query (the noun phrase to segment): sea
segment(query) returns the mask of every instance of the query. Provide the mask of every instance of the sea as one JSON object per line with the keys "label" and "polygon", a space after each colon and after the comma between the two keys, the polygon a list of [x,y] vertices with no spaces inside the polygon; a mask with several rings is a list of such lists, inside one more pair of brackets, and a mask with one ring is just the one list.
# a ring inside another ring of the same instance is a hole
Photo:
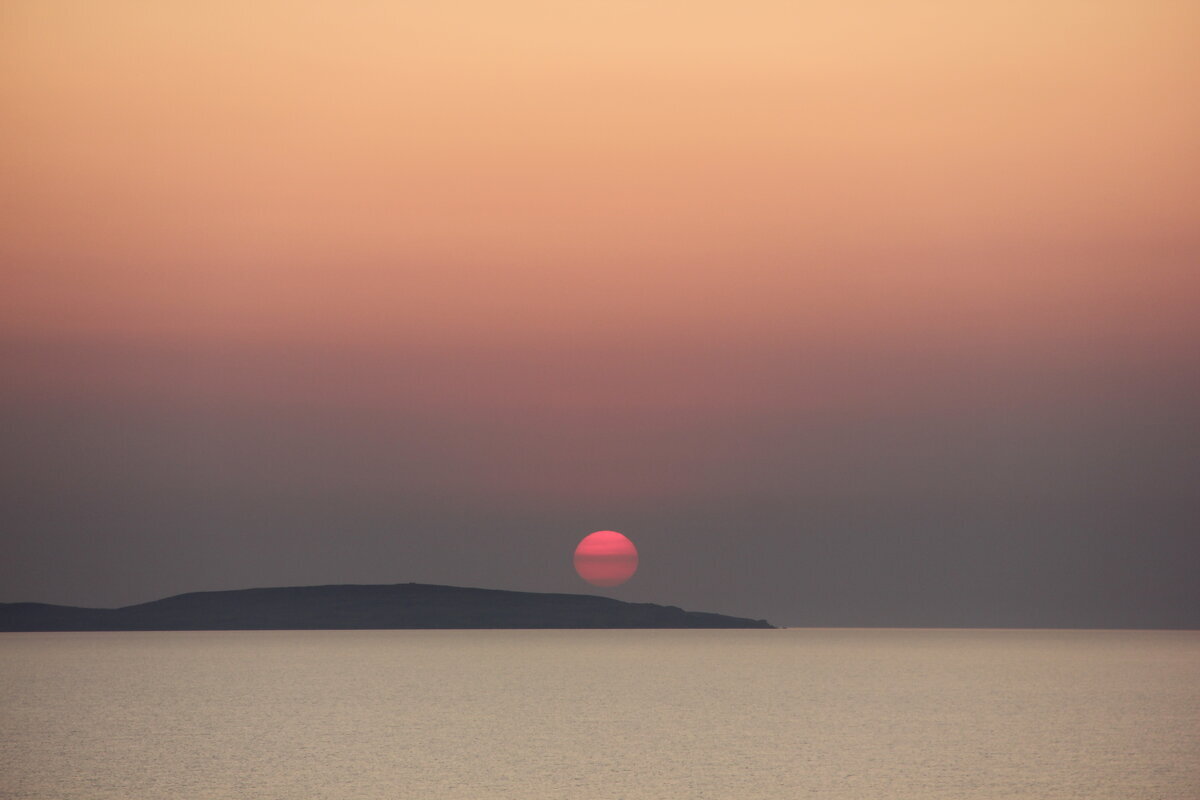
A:
{"label": "sea", "polygon": [[1200,799],[1200,632],[1130,631],[786,629],[782,630],[300,631],[39,633],[0,633],[0,798],[24,799],[427,798],[588,798],[790,798],[1182,800]]}

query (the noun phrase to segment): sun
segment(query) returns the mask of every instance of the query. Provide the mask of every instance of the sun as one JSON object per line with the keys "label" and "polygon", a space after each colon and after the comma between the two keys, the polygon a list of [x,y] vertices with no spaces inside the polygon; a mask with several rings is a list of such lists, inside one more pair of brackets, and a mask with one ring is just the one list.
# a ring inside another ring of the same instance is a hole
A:
{"label": "sun", "polygon": [[574,555],[574,566],[581,578],[593,585],[603,587],[611,587],[621,585],[630,579],[637,570],[639,561],[637,549],[629,539],[619,532],[606,530],[592,533],[582,539],[576,547]]}

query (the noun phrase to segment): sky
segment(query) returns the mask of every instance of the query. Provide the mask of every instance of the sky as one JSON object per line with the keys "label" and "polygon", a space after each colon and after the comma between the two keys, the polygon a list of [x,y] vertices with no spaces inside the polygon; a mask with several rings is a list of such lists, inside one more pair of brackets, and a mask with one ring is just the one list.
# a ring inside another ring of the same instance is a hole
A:
{"label": "sky", "polygon": [[[1200,49],[1200,8],[1183,0],[625,2],[232,0],[203,2],[8,0],[0,11],[0,599],[114,607],[184,592],[285,585],[418,582],[535,591],[595,593],[800,625],[1200,627]],[[626,533],[641,554],[637,576],[611,591],[585,585],[571,567],[576,543],[603,528]]]}

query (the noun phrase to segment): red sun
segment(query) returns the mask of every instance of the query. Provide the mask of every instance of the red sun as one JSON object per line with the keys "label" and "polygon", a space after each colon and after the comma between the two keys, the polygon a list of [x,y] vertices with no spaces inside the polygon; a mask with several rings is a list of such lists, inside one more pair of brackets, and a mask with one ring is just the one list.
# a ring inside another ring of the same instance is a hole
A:
{"label": "red sun", "polygon": [[638,568],[638,553],[632,542],[622,534],[614,531],[597,531],[583,538],[578,545],[574,554],[574,566],[579,575],[586,581],[596,586],[611,587],[622,584],[631,578]]}

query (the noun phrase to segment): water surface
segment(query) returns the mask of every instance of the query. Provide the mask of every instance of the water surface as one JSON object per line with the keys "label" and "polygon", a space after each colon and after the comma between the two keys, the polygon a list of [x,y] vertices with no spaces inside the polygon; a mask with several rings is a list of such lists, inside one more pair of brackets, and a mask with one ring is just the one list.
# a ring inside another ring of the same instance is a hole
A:
{"label": "water surface", "polygon": [[1200,632],[816,630],[643,631],[361,631],[0,634],[0,797],[7,798],[519,798],[943,798],[947,800],[1200,798]]}

